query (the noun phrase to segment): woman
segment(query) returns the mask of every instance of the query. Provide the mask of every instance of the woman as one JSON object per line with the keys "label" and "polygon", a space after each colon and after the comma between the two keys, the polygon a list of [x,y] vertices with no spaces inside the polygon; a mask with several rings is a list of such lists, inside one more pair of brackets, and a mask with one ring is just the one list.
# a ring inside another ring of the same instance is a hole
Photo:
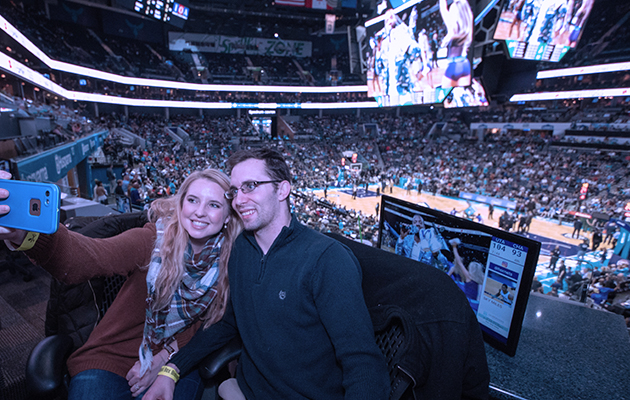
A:
{"label": "woman", "polygon": [[99,202],[102,204],[107,205],[108,201],[107,193],[105,188],[104,188],[103,184],[100,180],[96,179],[95,181],[94,196],[94,200]]}
{"label": "woman", "polygon": [[[206,327],[221,319],[229,296],[227,265],[232,244],[241,229],[241,222],[223,196],[230,186],[229,178],[217,169],[193,172],[186,180],[176,196],[154,201],[149,213],[151,221],[143,227],[129,230],[109,239],[92,239],[67,230],[62,224],[54,235],[39,235],[29,250],[24,243],[34,235],[23,231],[0,227],[0,236],[11,249],[18,248],[57,278],[67,283],[79,283],[96,276],[128,275],[126,282],[99,324],[94,329],[86,343],[71,355],[67,363],[70,374],[69,399],[129,399],[141,395],[152,383],[161,367],[177,349],[186,343],[202,323]],[[176,398],[191,399],[201,397],[200,377],[189,374],[182,388],[175,392]],[[9,197],[7,191],[0,188],[0,198]],[[0,170],[0,178],[8,179],[11,175]],[[0,206],[0,213],[8,213],[6,206]]]}
{"label": "woman", "polygon": [[447,55],[449,62],[444,73],[442,84],[443,88],[450,87],[469,86],[471,83],[471,71],[470,62],[466,56],[472,42],[473,24],[473,14],[467,0],[454,0],[449,8],[447,4],[447,0],[439,0],[440,12],[447,29],[447,34],[443,41],[443,45],[448,51]]}
{"label": "woman", "polygon": [[461,243],[460,239],[455,238],[450,240],[449,243],[451,244],[454,257],[453,267],[449,270],[448,275],[452,277],[454,280],[462,282],[463,286],[462,288],[468,299],[472,309],[477,313],[481,292],[480,288],[483,287],[483,284],[485,276],[485,267],[480,263],[476,261],[471,261],[469,264],[468,269],[465,268],[464,263],[458,252],[458,247]]}

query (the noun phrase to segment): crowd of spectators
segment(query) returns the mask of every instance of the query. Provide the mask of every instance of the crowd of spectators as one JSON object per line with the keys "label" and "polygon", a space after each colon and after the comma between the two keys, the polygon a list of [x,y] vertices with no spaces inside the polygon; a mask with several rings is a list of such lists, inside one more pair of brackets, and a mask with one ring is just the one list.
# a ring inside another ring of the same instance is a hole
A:
{"label": "crowd of spectators", "polygon": [[[365,229],[371,224],[364,221],[360,231],[356,225],[357,211],[340,209],[327,198],[312,196],[310,189],[371,185],[373,190],[391,185],[455,197],[462,191],[514,201],[518,204],[516,214],[527,204],[533,204],[531,211],[537,215],[559,218],[563,211],[600,212],[611,216],[618,215],[630,199],[628,161],[625,154],[618,152],[584,151],[551,146],[551,138],[543,133],[516,131],[495,134],[489,132],[481,140],[471,136],[457,140],[442,136],[431,138],[426,135],[435,123],[455,118],[433,114],[396,116],[386,113],[372,113],[360,116],[348,115],[303,116],[291,124],[296,135],[307,139],[299,141],[262,137],[254,143],[246,139],[258,134],[247,117],[205,117],[175,116],[168,122],[159,117],[135,115],[124,121],[110,116],[101,118],[101,123],[111,127],[125,127],[146,139],[151,147],[146,149],[133,149],[120,146],[112,136],[107,142],[105,153],[126,165],[128,174],[140,177],[141,190],[147,199],[157,196],[161,189],[164,194],[171,192],[192,169],[210,166],[224,168],[223,161],[237,146],[263,144],[276,147],[285,154],[294,173],[294,188],[302,194],[296,204],[299,214],[307,215],[314,222],[313,212],[328,216],[326,226],[339,226],[339,218],[343,218],[344,231],[354,235],[375,233]],[[180,127],[190,134],[192,142],[187,146],[175,146],[173,139],[164,133],[164,126]],[[357,154],[363,164],[361,173],[341,167],[342,158],[349,161],[352,154]],[[583,182],[590,182],[588,199],[577,202],[577,194]],[[149,186],[153,191],[145,189],[147,176],[151,181]],[[367,126],[377,126],[374,130],[366,129]]]}
{"label": "crowd of spectators", "polygon": [[[133,39],[114,36],[75,24],[54,22],[47,18],[44,10],[37,7],[8,5],[0,7],[0,13],[23,33],[52,59],[116,74],[156,79],[184,81],[195,83],[287,85],[314,85],[324,86],[362,83],[361,78],[351,73],[347,53],[339,53],[310,58],[244,54],[197,53],[195,59],[187,52],[173,51],[158,43],[148,43]],[[8,46],[2,49],[30,67],[49,75],[69,89],[136,97],[140,91],[127,85],[118,85],[113,82],[101,81],[71,74],[63,74],[43,68],[35,57],[13,40],[7,37]],[[196,94],[173,90],[168,92],[159,89],[147,90],[143,97],[152,99],[191,100]],[[215,94],[211,97],[222,101],[221,94]],[[330,77],[334,71],[334,80]],[[230,33],[221,32],[224,36]]]}

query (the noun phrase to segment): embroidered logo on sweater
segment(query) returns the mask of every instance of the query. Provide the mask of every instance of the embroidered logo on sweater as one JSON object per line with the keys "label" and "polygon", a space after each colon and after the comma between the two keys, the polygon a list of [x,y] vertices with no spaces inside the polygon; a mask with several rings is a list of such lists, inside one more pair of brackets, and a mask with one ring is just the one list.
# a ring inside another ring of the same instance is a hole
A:
{"label": "embroidered logo on sweater", "polygon": [[286,298],[286,292],[282,290],[279,293],[279,297],[282,301],[283,300]]}

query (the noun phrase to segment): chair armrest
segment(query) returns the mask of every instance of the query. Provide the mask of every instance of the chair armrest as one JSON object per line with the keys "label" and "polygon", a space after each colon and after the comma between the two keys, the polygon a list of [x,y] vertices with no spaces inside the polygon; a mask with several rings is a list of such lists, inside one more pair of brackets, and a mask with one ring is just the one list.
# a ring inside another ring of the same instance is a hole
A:
{"label": "chair armrest", "polygon": [[199,364],[199,374],[203,381],[208,381],[214,378],[232,361],[236,359],[240,356],[242,348],[242,342],[239,336],[229,342],[224,346],[205,357]]}
{"label": "chair armrest", "polygon": [[71,353],[74,345],[72,338],[68,335],[63,334],[46,337],[35,346],[29,355],[26,366],[26,386],[32,398],[43,399],[52,398],[65,388],[65,384],[64,379],[67,374],[66,361]]}

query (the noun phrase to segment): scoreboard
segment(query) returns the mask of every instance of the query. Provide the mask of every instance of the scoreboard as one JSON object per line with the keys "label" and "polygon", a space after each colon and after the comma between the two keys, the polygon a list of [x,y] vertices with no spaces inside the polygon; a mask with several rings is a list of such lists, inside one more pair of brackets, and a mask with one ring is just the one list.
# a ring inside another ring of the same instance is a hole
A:
{"label": "scoreboard", "polygon": [[182,22],[188,19],[189,12],[189,8],[179,2],[172,0],[136,0],[134,4],[134,10],[139,13],[152,18],[165,22],[171,23],[178,25]]}

